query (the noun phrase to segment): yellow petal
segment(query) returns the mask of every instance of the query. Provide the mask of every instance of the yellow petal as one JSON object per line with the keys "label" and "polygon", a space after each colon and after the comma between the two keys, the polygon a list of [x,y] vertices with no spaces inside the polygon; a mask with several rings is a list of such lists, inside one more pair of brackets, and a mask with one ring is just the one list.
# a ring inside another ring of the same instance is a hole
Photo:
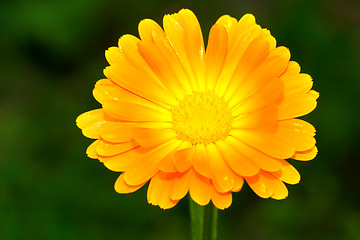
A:
{"label": "yellow petal", "polygon": [[227,52],[227,48],[228,40],[227,33],[225,27],[219,24],[215,24],[210,31],[208,43],[206,51],[206,56],[205,60],[206,68],[206,89],[214,90],[218,79],[222,71],[222,70]]}
{"label": "yellow petal", "polygon": [[232,145],[231,141],[229,136],[226,141],[219,141],[215,143],[228,165],[230,166],[232,170],[241,176],[252,176],[258,173],[260,169],[259,168],[251,159],[251,158],[246,157],[242,152],[237,150],[236,144]]}
{"label": "yellow petal", "polygon": [[114,100],[108,100],[103,103],[103,108],[105,112],[111,116],[120,120],[129,121],[170,121],[172,120],[170,111],[165,110],[162,108],[149,107],[142,105],[134,103],[126,102],[122,102]]}
{"label": "yellow petal", "polygon": [[95,110],[89,111],[84,113],[77,117],[76,122],[77,126],[82,130],[83,135],[89,138],[95,139],[99,138],[99,132],[102,125],[106,122],[104,117],[104,113],[102,109],[97,109]]}
{"label": "yellow petal", "polygon": [[140,22],[138,26],[139,35],[142,41],[154,41],[153,38],[155,33],[161,31],[162,31],[162,29],[156,22],[151,19],[145,19],[141,21]]}
{"label": "yellow petal", "polygon": [[88,147],[86,151],[86,153],[88,157],[93,159],[97,159],[98,157],[96,150],[96,148],[99,142],[99,140],[94,141],[92,144],[91,143]]}
{"label": "yellow petal", "polygon": [[136,37],[134,36],[129,34],[125,34],[120,38],[118,43],[121,53],[125,56],[127,64],[121,63],[115,63],[111,65],[130,65],[148,77],[148,79],[152,77],[152,72],[150,68],[146,63],[145,61],[139,53],[137,44],[141,41]]}
{"label": "yellow petal", "polygon": [[129,185],[125,182],[123,178],[123,174],[121,174],[116,181],[114,187],[116,192],[125,194],[126,193],[131,193],[136,191],[142,187],[145,183],[143,184],[137,185],[135,186]]}
{"label": "yellow petal", "polygon": [[223,15],[217,20],[215,24],[217,24],[221,25],[225,28],[227,32],[229,37],[228,36],[228,41],[233,38],[234,32],[236,27],[238,23],[238,21],[234,18],[228,15]]}
{"label": "yellow petal", "polygon": [[208,144],[207,149],[209,157],[210,169],[212,173],[212,182],[218,192],[223,193],[231,191],[231,190],[234,186],[235,182],[235,178],[234,173],[224,160],[215,144]]}
{"label": "yellow petal", "polygon": [[101,139],[97,145],[96,150],[96,151],[98,155],[105,156],[113,156],[122,153],[139,146],[135,141],[131,141],[122,143],[114,143],[106,142],[102,140]]}
{"label": "yellow petal", "polygon": [[281,170],[275,172],[271,172],[271,174],[283,181],[289,184],[297,184],[300,180],[300,175],[298,171],[290,164],[286,161],[284,160],[280,160],[283,166],[281,169]]}
{"label": "yellow petal", "polygon": [[188,172],[180,173],[174,173],[174,178],[173,176],[172,184],[169,195],[171,199],[175,200],[179,200],[183,198],[188,193],[190,185],[190,180],[191,182],[192,175],[191,171],[186,171]]}
{"label": "yellow petal", "polygon": [[308,161],[314,159],[318,152],[317,148],[315,145],[314,147],[308,150],[304,151],[295,152],[295,153],[291,158],[302,161]]}
{"label": "yellow petal", "polygon": [[111,65],[115,63],[128,63],[126,58],[123,53],[122,53],[118,47],[110,47],[109,49],[105,51],[105,56],[109,64]]}
{"label": "yellow petal", "polygon": [[227,208],[231,205],[232,201],[232,193],[230,192],[221,193],[217,191],[214,187],[212,187],[211,196],[211,200],[216,208],[223,210]]}
{"label": "yellow petal", "polygon": [[[241,141],[252,147],[247,147],[243,144],[239,144],[239,146],[244,147],[243,151],[250,154],[250,156],[254,155],[261,156],[257,153],[256,149],[274,158],[283,159],[290,158],[295,152],[295,147],[290,143],[278,137],[271,133],[265,132],[235,129],[230,132],[230,134]],[[273,171],[275,170],[265,169],[268,171]]]}
{"label": "yellow petal", "polygon": [[164,209],[168,209],[174,207],[178,202],[178,200],[172,200],[169,196],[169,192],[171,188],[172,178],[166,173],[160,172],[158,173],[152,177],[148,188],[147,197],[149,203],[154,205],[158,205],[160,208]]}
{"label": "yellow petal", "polygon": [[316,99],[315,97],[310,94],[295,94],[297,95],[292,95],[284,98],[280,105],[279,106],[279,120],[281,120],[293,118],[305,115],[309,113],[315,109],[317,104]]}
{"label": "yellow petal", "polygon": [[144,154],[142,154],[141,159],[141,164],[138,164],[124,173],[124,179],[128,184],[133,185],[137,185],[143,183],[147,181],[159,171],[158,166],[160,162],[180,144],[180,142],[176,140],[172,140],[165,143]]}
{"label": "yellow petal", "polygon": [[190,182],[190,186],[189,190],[191,198],[198,204],[203,206],[208,204],[210,200],[211,196],[212,187],[211,186],[211,180],[197,173],[195,172],[197,171],[191,171],[193,172],[192,177]]}
{"label": "yellow petal", "polygon": [[[233,35],[229,42],[230,51],[231,51],[238,46],[241,46],[243,49],[247,47],[250,42],[254,39],[260,36],[261,32],[261,28],[260,26],[256,24],[255,17],[251,14],[245,14],[239,21],[236,25],[234,31]],[[241,48],[240,51],[237,53],[241,53]]]}
{"label": "yellow petal", "polygon": [[100,130],[100,136],[104,139],[110,142],[118,143],[131,141],[133,139],[131,130],[134,125],[135,124],[130,123],[118,122],[105,122],[107,123],[103,124]]}
{"label": "yellow petal", "polygon": [[283,46],[279,46],[279,47],[272,49],[269,54],[269,58],[275,56],[279,56],[287,60],[288,62],[290,59],[291,55],[289,49]]}
{"label": "yellow petal", "polygon": [[268,29],[262,29],[260,34],[259,38],[262,38],[269,42],[270,48],[270,50],[274,49],[276,46],[276,39],[273,37]]}

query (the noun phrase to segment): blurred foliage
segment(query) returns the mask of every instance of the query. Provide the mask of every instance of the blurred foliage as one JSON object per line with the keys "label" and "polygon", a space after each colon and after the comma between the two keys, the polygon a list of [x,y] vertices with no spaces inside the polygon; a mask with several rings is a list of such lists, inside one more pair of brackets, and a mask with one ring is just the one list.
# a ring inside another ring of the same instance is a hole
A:
{"label": "blurred foliage", "polygon": [[293,60],[298,61],[302,67],[302,71],[310,74],[314,79],[314,88],[320,92],[319,107],[305,118],[316,126],[319,156],[312,163],[291,161],[303,176],[300,184],[288,187],[290,194],[287,200],[281,201],[259,199],[246,185],[240,193],[235,193],[232,207],[219,213],[220,239],[244,239],[251,240],[264,239],[291,240],[314,239],[360,239],[359,181],[358,170],[360,166],[357,142],[359,136],[360,48],[360,4],[357,0],[304,1],[268,0],[246,1],[225,0],[169,1],[54,0],[12,1],[0,1],[0,66],[1,70],[0,91],[0,240],[33,239],[142,239],[149,240],[174,239],[189,239],[188,204],[185,198],[175,208],[165,211],[146,203],[146,187],[130,195],[119,195],[112,188],[118,174],[108,170],[95,160],[87,159],[85,149],[92,141],[83,137],[75,125],[75,119],[80,113],[100,107],[90,94],[95,82],[103,77],[102,70],[106,65],[104,50],[117,44],[118,37],[127,33],[137,35],[137,23],[144,18],[151,18],[160,23],[164,14],[176,12],[182,8],[191,8],[198,17],[203,29],[205,39],[212,24],[224,13],[239,18],[247,12],[253,13],[261,26],[270,29],[279,44],[290,48]]}

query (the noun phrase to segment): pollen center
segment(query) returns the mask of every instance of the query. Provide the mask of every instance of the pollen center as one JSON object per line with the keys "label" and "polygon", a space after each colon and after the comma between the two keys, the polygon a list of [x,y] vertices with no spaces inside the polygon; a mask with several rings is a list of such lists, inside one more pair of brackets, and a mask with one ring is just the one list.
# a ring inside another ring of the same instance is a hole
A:
{"label": "pollen center", "polygon": [[206,145],[216,141],[225,139],[228,135],[231,129],[233,118],[231,114],[231,110],[228,106],[224,99],[219,97],[212,92],[194,92],[190,95],[188,95],[175,106],[172,111],[172,119],[173,129],[181,140],[188,141],[194,145],[198,144],[202,144]]}

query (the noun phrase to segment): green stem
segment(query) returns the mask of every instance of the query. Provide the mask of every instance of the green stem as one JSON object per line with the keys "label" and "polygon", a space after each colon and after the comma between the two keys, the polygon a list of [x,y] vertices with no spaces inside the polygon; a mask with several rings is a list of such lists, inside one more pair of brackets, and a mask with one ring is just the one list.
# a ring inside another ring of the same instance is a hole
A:
{"label": "green stem", "polygon": [[217,208],[211,203],[205,206],[201,206],[196,203],[190,198],[190,206],[191,224],[192,240],[217,240]]}

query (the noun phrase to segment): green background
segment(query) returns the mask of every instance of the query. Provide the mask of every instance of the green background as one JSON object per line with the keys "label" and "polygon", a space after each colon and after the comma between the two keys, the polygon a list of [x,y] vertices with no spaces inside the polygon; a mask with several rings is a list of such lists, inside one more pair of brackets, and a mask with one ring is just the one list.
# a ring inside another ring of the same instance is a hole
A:
{"label": "green background", "polygon": [[189,1],[139,1],[82,0],[34,1],[2,0],[0,4],[0,185],[0,240],[31,239],[123,239],[172,239],[190,239],[188,205],[187,199],[182,200],[175,208],[165,211],[146,203],[146,187],[129,195],[119,195],[112,189],[118,174],[110,171],[97,161],[86,157],[85,149],[92,141],[83,137],[74,122],[78,114],[101,106],[92,97],[91,92],[96,81],[103,77],[102,70],[107,64],[103,53],[109,46],[115,46],[120,35],[129,33],[137,36],[137,24],[141,19],[151,18],[160,23],[164,14],[177,12],[182,8],[189,8],[195,12],[202,26],[205,38],[212,24],[222,15],[228,14],[238,19],[245,13],[253,13],[261,26],[270,29],[280,45],[290,47],[292,59],[300,63],[303,72],[309,73],[314,79],[314,89],[320,92],[319,104],[316,110],[304,119],[308,120],[316,127],[319,153],[315,160],[308,162],[291,161],[303,176],[299,185],[289,186],[289,198],[280,201],[258,198],[246,184],[241,192],[233,194],[233,203],[230,208],[219,213],[219,239],[275,240],[331,239],[360,239],[359,174],[360,161],[358,150],[359,127],[360,59],[360,1],[284,1],[265,0],[251,1]]}

